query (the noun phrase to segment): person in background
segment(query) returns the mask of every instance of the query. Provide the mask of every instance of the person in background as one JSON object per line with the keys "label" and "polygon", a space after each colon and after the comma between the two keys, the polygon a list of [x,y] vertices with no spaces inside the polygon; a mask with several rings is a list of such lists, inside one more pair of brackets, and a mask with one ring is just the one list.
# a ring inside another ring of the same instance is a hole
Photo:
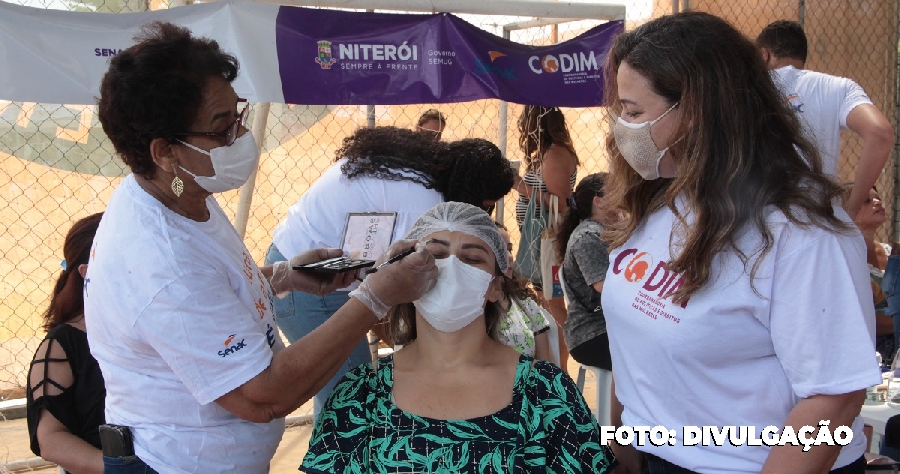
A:
{"label": "person in background", "polygon": [[866,443],[860,411],[866,389],[882,381],[873,351],[874,315],[863,240],[847,214],[837,203],[844,189],[824,173],[819,152],[773,82],[755,45],[725,20],[703,12],[686,12],[658,18],[616,37],[608,55],[605,100],[613,117],[613,135],[607,142],[610,164],[605,197],[621,219],[611,222],[605,235],[612,250],[601,302],[608,329],[614,377],[613,424],[629,426],[662,426],[680,433],[685,426],[744,426],[757,439],[766,426],[797,430],[829,420],[831,429],[846,425],[854,432],[849,444],[808,446],[788,443],[776,445],[688,443],[679,435],[673,445],[654,446],[646,437],[627,446],[611,443],[624,472],[640,472],[644,462],[650,472],[693,473],[864,473]]}
{"label": "person in background", "polygon": [[533,357],[540,360],[546,360],[556,363],[551,353],[550,344],[548,337],[549,324],[556,324],[550,314],[536,302],[537,296],[528,283],[514,274],[514,267],[513,246],[507,229],[502,223],[494,221],[506,246],[509,260],[509,267],[502,277],[502,287],[503,293],[497,304],[504,313],[499,328],[499,341],[515,349],[519,352]]}
{"label": "person in background", "polygon": [[[567,209],[566,201],[571,195],[574,188],[579,161],[562,112],[556,107],[551,108],[527,105],[518,120],[519,138],[519,147],[524,156],[525,172],[523,176],[516,175],[514,189],[520,194],[516,204],[516,217],[518,225],[522,226],[531,196],[537,191],[536,213],[540,211],[547,204],[551,195],[558,197],[558,208],[561,216]],[[564,326],[567,316],[564,298],[558,297],[546,302],[548,309],[559,326]],[[568,354],[561,330],[559,336],[560,358],[561,367],[566,371]],[[539,294],[542,290],[542,282],[532,282]]]}
{"label": "person in background", "polygon": [[[310,187],[288,211],[288,215],[273,232],[273,242],[267,252],[265,263],[269,265],[313,248],[341,247],[348,213],[396,213],[392,241],[398,240],[421,214],[440,202],[449,200],[465,202],[484,208],[491,207],[511,189],[514,174],[509,163],[494,144],[482,139],[465,139],[452,142],[436,142],[421,134],[395,127],[361,128],[343,140],[343,145],[336,153],[336,163],[319,178]],[[284,298],[275,300],[276,321],[290,343],[299,340],[327,321],[348,301],[352,286],[324,295],[315,295],[302,292],[293,292]],[[348,370],[372,360],[367,341],[360,341],[338,370],[314,397],[313,414],[317,418],[331,390]],[[384,339],[379,325],[374,332]]]}
{"label": "person in background", "polygon": [[888,119],[876,108],[860,85],[850,79],[825,74],[805,69],[808,48],[806,36],[800,23],[787,20],[779,20],[766,26],[757,37],[756,43],[771,74],[790,107],[798,114],[810,138],[821,152],[824,172],[833,177],[838,178],[839,168],[841,129],[848,129],[859,136],[864,144],[854,171],[855,183],[847,202],[847,211],[850,216],[855,216],[881,173],[894,146],[894,132]]}
{"label": "person in background", "polygon": [[82,291],[91,245],[103,214],[97,213],[77,221],[67,233],[63,246],[63,269],[55,285],[49,306],[43,315],[43,327],[48,333],[38,348],[30,365],[26,395],[27,419],[31,448],[34,453],[72,473],[102,474],[103,462],[98,427],[104,423],[104,407],[105,391],[103,378],[98,362],[90,355],[84,319],[84,303]]}
{"label": "person in background", "polygon": [[420,116],[416,124],[415,131],[428,137],[434,141],[440,141],[446,124],[446,120],[443,114],[436,109],[428,109]]}
{"label": "person in background", "polygon": [[579,182],[571,202],[558,230],[556,242],[558,257],[563,263],[561,270],[566,288],[568,317],[563,330],[568,348],[573,359],[581,364],[612,371],[606,323],[601,305],[601,295],[609,264],[609,248],[600,235],[607,229],[603,226],[612,220],[605,208],[604,185],[608,173],[595,173],[585,177]]}
{"label": "person in background", "polygon": [[615,464],[606,446],[599,444],[599,428],[573,381],[556,365],[521,354],[498,341],[498,327],[503,314],[496,304],[502,295],[502,277],[508,269],[508,251],[491,217],[480,208],[463,203],[447,202],[436,206],[418,219],[405,238],[422,242],[436,259],[440,274],[434,287],[414,303],[395,306],[389,319],[395,342],[404,346],[392,355],[380,359],[376,370],[369,364],[350,371],[332,393],[310,439],[310,447],[299,470],[312,473],[474,472],[485,473],[605,473]]}
{"label": "person in background", "polygon": [[[144,26],[135,44],[114,56],[100,86],[99,120],[119,155],[132,172],[114,190],[94,240],[84,287],[85,318],[91,351],[101,367],[107,390],[105,416],[111,443],[104,443],[104,473],[265,473],[284,432],[284,417],[309,400],[328,380],[372,326],[393,305],[418,299],[432,284],[438,271],[428,251],[418,251],[366,278],[333,320],[286,349],[277,330],[272,302],[276,294],[295,290],[324,295],[353,281],[354,272],[331,274],[292,270],[295,266],[340,256],[341,249],[313,249],[271,266],[258,267],[214,195],[241,187],[258,167],[259,147],[244,125],[248,111],[230,84],[238,74],[238,61],[209,39],[193,37],[188,29],[170,23],[154,22]],[[398,242],[389,249],[388,257],[413,247],[411,242]]]}
{"label": "person in background", "polygon": [[[877,189],[873,187],[864,201],[862,206],[854,217],[854,222],[861,232],[866,244],[866,255],[876,313],[875,325],[876,331],[876,349],[882,356],[884,361],[890,361],[896,349],[894,342],[894,322],[891,316],[884,314],[888,307],[888,302],[882,287],[882,283],[889,257],[893,253],[891,244],[875,241],[876,233],[887,221],[887,216]],[[848,188],[852,189],[852,185],[847,185]]]}

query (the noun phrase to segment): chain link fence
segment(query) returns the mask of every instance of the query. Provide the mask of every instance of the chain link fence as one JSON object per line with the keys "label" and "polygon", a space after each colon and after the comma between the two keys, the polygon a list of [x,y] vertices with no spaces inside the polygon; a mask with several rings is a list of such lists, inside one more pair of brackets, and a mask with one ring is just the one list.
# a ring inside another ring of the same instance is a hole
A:
{"label": "chain link fence", "polygon": [[[29,362],[42,337],[41,316],[60,270],[63,238],[72,223],[85,216],[103,210],[114,188],[128,172],[102,131],[94,106],[0,102],[0,274],[0,399],[23,396]],[[275,227],[285,218],[288,209],[332,163],[342,138],[371,123],[412,128],[424,109],[437,108],[449,119],[442,139],[481,138],[499,142],[501,102],[484,100],[465,103],[398,106],[316,106],[271,104],[245,241],[256,261],[261,264]],[[752,39],[768,23],[777,19],[795,19],[804,23],[811,44],[808,68],[857,80],[897,128],[898,0],[746,0],[738,2],[711,0],[627,0],[627,29],[667,13],[690,9],[709,12],[726,18]],[[603,143],[608,133],[602,108],[563,109],[581,163],[577,178],[608,169]],[[13,0],[30,6],[71,10],[121,13],[168,7],[163,0]],[[509,32],[513,42],[540,45],[564,41],[599,23],[595,21],[578,21]],[[851,181],[862,143],[855,135],[847,134],[843,140],[841,180]],[[516,122],[523,106],[508,104],[506,149],[509,159],[521,159]],[[502,37],[504,25],[531,18],[460,15],[477,26]],[[893,156],[878,184],[882,196],[894,196],[895,170]],[[519,238],[514,216],[515,192],[504,200],[504,219],[515,243]],[[239,201],[237,191],[216,196],[233,220]],[[896,224],[878,236],[883,240],[896,233]],[[894,198],[885,203],[889,215],[894,216]],[[6,461],[3,446],[0,442],[0,460]]]}

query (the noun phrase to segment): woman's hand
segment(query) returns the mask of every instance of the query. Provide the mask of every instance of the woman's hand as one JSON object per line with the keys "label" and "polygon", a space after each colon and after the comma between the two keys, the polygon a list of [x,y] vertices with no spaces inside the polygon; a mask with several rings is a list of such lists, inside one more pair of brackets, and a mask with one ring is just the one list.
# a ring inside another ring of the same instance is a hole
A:
{"label": "woman's hand", "polygon": [[416,246],[416,251],[396,262],[387,265],[376,272],[366,276],[362,284],[350,294],[365,304],[379,319],[383,318],[391,307],[417,300],[433,286],[436,280],[438,272],[433,256],[425,247],[414,240],[403,240],[393,243],[376,263],[376,267],[390,258]]}
{"label": "woman's hand", "polygon": [[272,274],[270,282],[276,294],[292,291],[300,291],[321,296],[328,294],[340,288],[344,288],[352,284],[356,271],[351,271],[335,274],[310,271],[293,271],[294,266],[302,265],[342,256],[343,252],[341,249],[328,249],[322,248],[309,250],[296,255],[288,261],[275,262],[272,266]]}

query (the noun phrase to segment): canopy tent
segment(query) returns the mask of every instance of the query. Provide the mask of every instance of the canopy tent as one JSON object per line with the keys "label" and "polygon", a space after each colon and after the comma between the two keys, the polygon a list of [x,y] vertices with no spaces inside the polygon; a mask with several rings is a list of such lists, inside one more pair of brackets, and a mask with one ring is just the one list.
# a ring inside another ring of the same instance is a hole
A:
{"label": "canopy tent", "polygon": [[[261,104],[251,129],[261,145],[270,103],[357,105],[462,102],[490,98],[532,105],[579,107],[596,106],[602,104],[603,63],[613,38],[624,29],[625,6],[494,0],[492,11],[552,11],[554,17],[592,16],[610,20],[566,42],[547,46],[532,46],[515,43],[479,29],[450,13],[394,14],[315,9],[250,2],[217,2],[149,12],[114,14],[71,12],[30,8],[0,2],[0,68],[8,73],[0,76],[0,99],[15,101],[93,105],[110,58],[132,44],[142,25],[159,19],[189,27],[195,35],[209,37],[237,57],[242,67],[234,87],[239,96]],[[256,176],[241,191],[241,203],[235,224],[243,236]],[[403,7],[404,0],[375,0],[382,7]],[[477,12],[477,2],[463,1],[453,4]],[[350,6],[326,2],[319,1],[316,6]]]}
{"label": "canopy tent", "polygon": [[88,13],[36,9],[0,2],[0,71],[0,99],[16,101],[92,105],[99,94],[99,84],[111,57],[132,44],[142,25],[158,19],[188,26],[197,35],[211,38],[237,57],[242,67],[234,86],[239,95],[252,101],[310,105],[399,104],[457,102],[494,98],[518,103],[549,106],[586,107],[601,104],[602,64],[613,37],[623,29],[622,19],[606,22],[566,42],[548,46],[521,45],[484,31],[451,14],[394,14],[327,10],[253,3],[208,3],[167,10],[120,14]]}

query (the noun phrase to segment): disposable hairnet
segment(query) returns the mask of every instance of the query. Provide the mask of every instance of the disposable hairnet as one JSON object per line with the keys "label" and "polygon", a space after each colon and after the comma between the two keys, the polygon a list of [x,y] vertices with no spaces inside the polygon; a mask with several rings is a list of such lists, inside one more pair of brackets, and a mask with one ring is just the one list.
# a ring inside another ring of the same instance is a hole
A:
{"label": "disposable hairnet", "polygon": [[492,218],[483,210],[470,204],[458,202],[445,202],[435,206],[419,217],[405,238],[419,240],[431,234],[442,231],[461,232],[478,238],[484,241],[492,250],[501,271],[505,273],[509,267],[506,245],[500,234],[498,229]]}

